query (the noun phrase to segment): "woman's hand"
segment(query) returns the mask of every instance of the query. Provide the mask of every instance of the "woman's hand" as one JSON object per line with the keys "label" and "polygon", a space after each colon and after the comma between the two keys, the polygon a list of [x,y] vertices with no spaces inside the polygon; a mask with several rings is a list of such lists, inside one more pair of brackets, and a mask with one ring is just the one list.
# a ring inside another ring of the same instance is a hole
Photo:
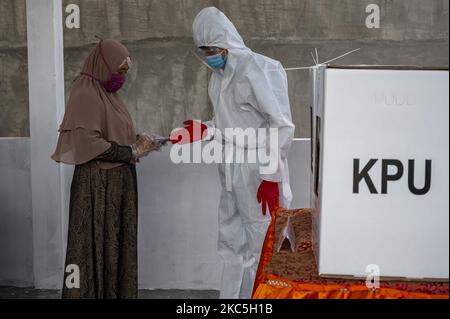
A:
{"label": "woman's hand", "polygon": [[139,134],[136,143],[131,146],[132,147],[134,156],[136,161],[140,159],[141,158],[148,156],[151,152],[156,151],[158,151],[161,147],[160,143],[155,143],[151,137],[148,134],[144,133],[140,135]]}

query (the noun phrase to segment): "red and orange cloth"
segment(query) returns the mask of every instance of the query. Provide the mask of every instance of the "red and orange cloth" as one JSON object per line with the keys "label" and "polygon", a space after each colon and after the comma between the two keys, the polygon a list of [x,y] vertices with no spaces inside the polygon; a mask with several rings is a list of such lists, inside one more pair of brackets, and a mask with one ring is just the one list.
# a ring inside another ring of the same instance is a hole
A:
{"label": "red and orange cloth", "polygon": [[[253,299],[449,299],[448,283],[387,282],[383,282],[380,288],[375,290],[367,288],[363,282],[344,280],[330,280],[318,277],[317,272],[312,254],[311,245],[305,245],[309,241],[311,222],[311,210],[286,211],[280,208],[276,213],[272,212],[272,221],[267,232],[256,277],[253,294]],[[274,270],[282,267],[281,263],[286,262],[286,258],[274,258],[274,247],[276,240],[277,217],[285,215],[303,215],[302,226],[309,229],[308,234],[304,234],[306,239],[298,242],[301,254],[300,258],[307,257],[306,263],[314,264],[309,267],[298,267],[299,277],[307,280],[293,280],[274,274]]]}

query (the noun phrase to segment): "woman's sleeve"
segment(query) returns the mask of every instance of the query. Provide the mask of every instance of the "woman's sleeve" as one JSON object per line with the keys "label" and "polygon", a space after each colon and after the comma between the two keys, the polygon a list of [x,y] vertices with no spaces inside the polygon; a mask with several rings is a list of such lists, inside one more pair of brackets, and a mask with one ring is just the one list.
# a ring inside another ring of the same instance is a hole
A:
{"label": "woman's sleeve", "polygon": [[123,146],[119,145],[116,143],[112,142],[110,148],[106,151],[100,155],[95,158],[94,160],[112,163],[130,163],[133,161],[134,157],[133,158],[132,148],[129,146]]}

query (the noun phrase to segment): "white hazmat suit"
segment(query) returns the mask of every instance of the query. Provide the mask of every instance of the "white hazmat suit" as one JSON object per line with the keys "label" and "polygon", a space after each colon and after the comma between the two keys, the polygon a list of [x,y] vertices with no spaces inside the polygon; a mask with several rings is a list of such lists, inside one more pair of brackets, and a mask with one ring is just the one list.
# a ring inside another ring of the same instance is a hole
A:
{"label": "white hazmat suit", "polygon": [[[279,156],[278,167],[273,174],[261,175],[260,164],[242,163],[220,164],[219,173],[223,189],[219,206],[219,254],[223,260],[223,268],[220,297],[226,299],[251,298],[256,273],[264,240],[270,220],[270,214],[263,215],[257,199],[257,192],[262,180],[278,182],[280,186],[280,206],[289,208],[292,198],[289,180],[287,157],[293,138],[295,127],[292,120],[288,94],[287,76],[280,62],[253,52],[248,48],[232,23],[222,12],[213,7],[202,9],[193,22],[193,36],[196,47],[216,47],[229,50],[225,68],[213,72],[208,89],[215,113],[214,119],[209,126],[224,132],[226,128],[268,128],[278,128],[278,145]],[[245,149],[246,145],[240,145]]]}

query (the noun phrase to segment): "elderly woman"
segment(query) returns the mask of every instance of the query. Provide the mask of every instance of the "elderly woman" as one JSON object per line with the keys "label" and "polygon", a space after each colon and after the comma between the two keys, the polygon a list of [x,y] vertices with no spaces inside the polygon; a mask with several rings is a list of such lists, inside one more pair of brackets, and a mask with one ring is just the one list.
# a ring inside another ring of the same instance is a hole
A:
{"label": "elderly woman", "polygon": [[160,147],[146,135],[136,136],[132,120],[126,106],[117,92],[125,82],[125,77],[131,62],[128,51],[121,43],[111,40],[102,40],[92,51],[85,62],[81,75],[73,85],[63,121],[60,127],[58,144],[52,159],[67,164],[76,165],[71,186],[70,201],[70,212],[66,264],[67,270],[76,265],[79,270],[79,285],[68,277],[70,273],[65,273],[63,292],[63,298],[137,298],[137,182],[135,165],[140,159]]}

